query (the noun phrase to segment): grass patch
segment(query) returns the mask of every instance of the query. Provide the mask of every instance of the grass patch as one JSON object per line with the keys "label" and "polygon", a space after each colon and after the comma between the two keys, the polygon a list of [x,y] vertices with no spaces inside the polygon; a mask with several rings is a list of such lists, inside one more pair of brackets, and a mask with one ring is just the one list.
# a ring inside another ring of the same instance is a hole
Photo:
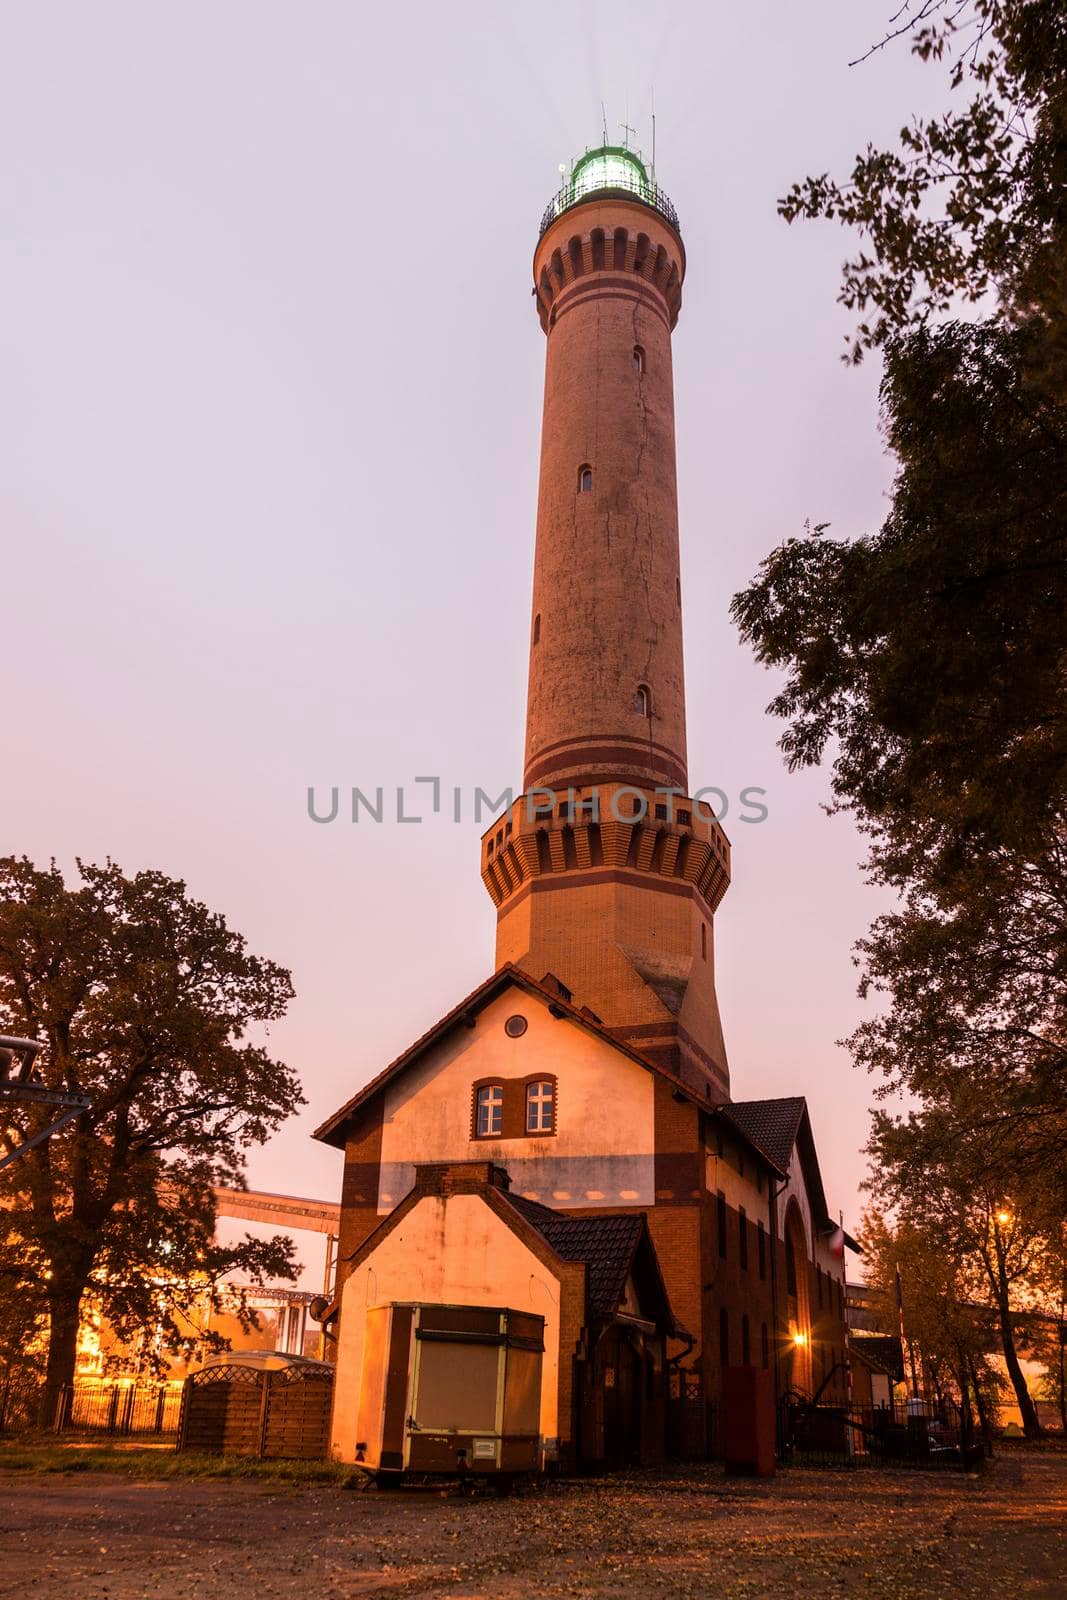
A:
{"label": "grass patch", "polygon": [[0,1443],[0,1471],[40,1475],[82,1473],[92,1471],[110,1472],[129,1478],[234,1480],[292,1484],[298,1486],[329,1485],[350,1489],[364,1489],[370,1480],[367,1474],[349,1464],[328,1461],[264,1460],[253,1457],[204,1455],[162,1447],[128,1447],[75,1441],[60,1444],[56,1442]]}

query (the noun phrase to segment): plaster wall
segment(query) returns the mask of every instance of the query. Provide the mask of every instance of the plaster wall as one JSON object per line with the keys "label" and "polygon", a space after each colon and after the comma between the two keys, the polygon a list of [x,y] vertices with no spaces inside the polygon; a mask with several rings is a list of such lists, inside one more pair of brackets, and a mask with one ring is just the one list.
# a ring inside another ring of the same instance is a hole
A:
{"label": "plaster wall", "polygon": [[795,1198],[800,1210],[803,1221],[807,1254],[812,1263],[820,1267],[834,1279],[844,1284],[845,1270],[843,1257],[835,1256],[829,1246],[828,1236],[817,1231],[813,1225],[811,1205],[798,1151],[794,1145],[790,1161],[787,1186],[778,1197],[778,1235],[782,1237],[783,1221],[791,1198]]}
{"label": "plaster wall", "polygon": [[[474,1028],[456,1028],[384,1092],[377,1213],[388,1214],[412,1188],[417,1163],[490,1159],[507,1168],[515,1192],[559,1208],[635,1207],[655,1204],[653,1074],[569,1020],[552,1017],[547,1003],[515,990],[504,993],[478,1014]],[[473,1085],[486,1078],[521,1080],[541,1071],[557,1080],[556,1129],[553,1134],[515,1138],[472,1139]],[[506,1019],[521,1014],[529,1025],[521,1038],[513,1039],[503,1030]]]}
{"label": "plaster wall", "polygon": [[397,1301],[508,1307],[545,1317],[545,1348],[542,1369],[540,1432],[553,1446],[559,1433],[560,1281],[477,1194],[425,1195],[350,1275],[343,1290],[330,1448],[335,1459],[354,1460],[367,1309]]}

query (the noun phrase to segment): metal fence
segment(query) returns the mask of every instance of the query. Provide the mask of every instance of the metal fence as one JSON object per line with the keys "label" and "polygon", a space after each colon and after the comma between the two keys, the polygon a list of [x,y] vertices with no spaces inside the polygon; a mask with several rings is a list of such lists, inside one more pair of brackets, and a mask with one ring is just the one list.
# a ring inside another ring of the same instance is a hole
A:
{"label": "metal fence", "polygon": [[984,1457],[984,1448],[964,1425],[958,1409],[950,1404],[933,1405],[920,1401],[909,1401],[891,1406],[863,1407],[812,1403],[787,1394],[779,1407],[779,1455],[783,1464],[857,1467],[900,1466],[932,1469],[945,1468],[966,1469],[975,1466]]}
{"label": "metal fence", "polygon": [[164,1436],[177,1434],[181,1399],[180,1385],[99,1380],[79,1380],[61,1390],[50,1416],[42,1417],[43,1384],[39,1377],[16,1373],[0,1376],[0,1432],[21,1433],[45,1427],[57,1432],[77,1431],[117,1436]]}
{"label": "metal fence", "polygon": [[[621,173],[613,177],[611,185],[598,192],[605,194],[629,192],[642,202],[660,213],[676,230],[680,231],[679,219],[673,203],[659,185],[648,179],[641,178],[635,174],[631,179]],[[597,188],[584,188],[569,181],[563,185],[546,207],[541,220],[539,237],[543,236],[555,219],[583,201],[597,196]]]}
{"label": "metal fence", "polygon": [[42,1386],[39,1377],[21,1372],[5,1370],[0,1376],[0,1434],[25,1431],[37,1425]]}
{"label": "metal fence", "polygon": [[57,1404],[54,1426],[57,1433],[67,1429],[127,1436],[160,1436],[177,1433],[181,1401],[181,1386],[164,1384],[110,1383],[103,1381],[78,1382],[62,1391]]}

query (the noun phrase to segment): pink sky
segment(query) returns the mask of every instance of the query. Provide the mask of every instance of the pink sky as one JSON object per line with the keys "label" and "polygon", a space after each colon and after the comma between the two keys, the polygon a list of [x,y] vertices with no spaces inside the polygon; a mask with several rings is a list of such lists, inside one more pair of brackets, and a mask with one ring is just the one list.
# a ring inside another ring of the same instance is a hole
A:
{"label": "pink sky", "polygon": [[877,365],[849,371],[838,360],[849,318],[834,302],[846,237],[832,227],[785,228],[774,199],[806,171],[842,170],[867,139],[891,139],[906,115],[938,103],[942,80],[897,49],[848,69],[885,20],[881,5],[840,0],[813,8],[585,5],[557,19],[494,5],[300,8],[244,1],[226,6],[42,5],[9,16],[0,80],[6,182],[0,486],[8,609],[3,850],[71,865],[75,855],[170,871],[293,974],[299,996],[272,1044],[301,1071],[310,1106],[250,1162],[252,1185],[336,1198],[341,1156],[308,1140],[309,1130],[492,969],[494,916],[479,879],[476,823],[315,827],[305,816],[306,786],[393,786],[431,772],[468,792],[519,785],[544,340],[530,301],[530,256],[561,163],[599,140],[602,99],[613,137],[625,119],[648,150],[650,86],[656,87],[658,177],[678,207],[689,264],[674,359],[692,783],[767,789],[768,821],[755,828],[727,819],[735,879],[717,920],[718,982],[736,1097],[807,1095],[831,1204],[855,1227],[870,1086],[834,1044],[862,1016],[849,949],[880,905],[857,869],[863,846],[847,820],[825,818],[826,773],[786,774],[764,708],[776,686],[738,642],[726,609],[765,553],[812,518],[845,535],[878,526],[893,471],[877,435]]}

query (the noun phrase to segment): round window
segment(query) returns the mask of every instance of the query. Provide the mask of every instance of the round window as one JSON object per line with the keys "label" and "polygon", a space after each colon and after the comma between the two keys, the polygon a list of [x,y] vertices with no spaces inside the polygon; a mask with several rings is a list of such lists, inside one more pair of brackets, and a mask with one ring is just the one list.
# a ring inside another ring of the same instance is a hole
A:
{"label": "round window", "polygon": [[504,1026],[506,1034],[512,1038],[519,1038],[526,1032],[528,1025],[527,1019],[523,1015],[515,1014],[508,1018]]}

